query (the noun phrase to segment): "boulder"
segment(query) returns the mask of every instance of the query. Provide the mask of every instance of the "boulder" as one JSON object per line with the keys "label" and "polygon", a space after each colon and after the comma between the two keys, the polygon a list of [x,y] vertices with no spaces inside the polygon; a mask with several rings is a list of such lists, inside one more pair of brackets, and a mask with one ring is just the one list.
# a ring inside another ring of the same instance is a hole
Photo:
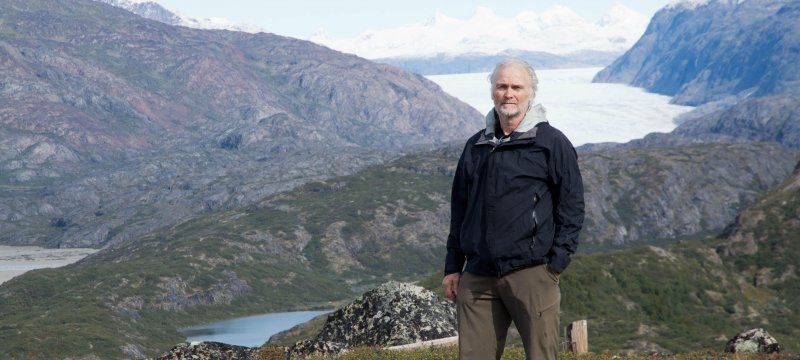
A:
{"label": "boulder", "polygon": [[161,356],[154,359],[155,360],[238,360],[253,359],[257,353],[258,349],[215,342],[199,342],[197,343],[188,343],[180,344]]}
{"label": "boulder", "polygon": [[728,341],[725,347],[725,352],[734,353],[777,353],[781,351],[780,345],[775,338],[770,335],[767,331],[761,328],[757,328],[745,331],[738,334]]}
{"label": "boulder", "polygon": [[312,354],[331,355],[338,354],[349,348],[361,346],[377,346],[386,347],[456,336],[455,309],[453,305],[440,299],[432,292],[416,285],[391,281],[365,293],[359,298],[329,315],[323,328],[315,339],[299,342],[292,346],[289,351],[292,357],[300,357]]}

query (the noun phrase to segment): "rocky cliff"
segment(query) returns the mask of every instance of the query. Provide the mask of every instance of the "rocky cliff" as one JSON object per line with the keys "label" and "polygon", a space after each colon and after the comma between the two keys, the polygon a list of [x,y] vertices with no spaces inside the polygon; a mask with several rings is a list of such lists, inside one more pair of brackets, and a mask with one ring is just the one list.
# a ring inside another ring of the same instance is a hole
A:
{"label": "rocky cliff", "polygon": [[96,247],[129,239],[206,212],[245,206],[267,195],[316,179],[346,174],[417,147],[428,147],[448,140],[464,138],[481,123],[481,116],[474,109],[443,93],[438,86],[421,77],[387,65],[380,65],[303,41],[273,35],[199,30],[172,26],[142,18],[124,10],[95,1],[8,0],[0,3],[0,228],[0,243]]}
{"label": "rocky cliff", "polygon": [[645,33],[634,46],[595,77],[594,81],[627,83],[654,92],[673,96],[674,104],[698,105],[724,99],[799,94],[800,54],[796,51],[800,41],[800,4],[792,0],[761,0],[739,1],[713,0],[700,2],[685,1],[672,3],[655,14]]}

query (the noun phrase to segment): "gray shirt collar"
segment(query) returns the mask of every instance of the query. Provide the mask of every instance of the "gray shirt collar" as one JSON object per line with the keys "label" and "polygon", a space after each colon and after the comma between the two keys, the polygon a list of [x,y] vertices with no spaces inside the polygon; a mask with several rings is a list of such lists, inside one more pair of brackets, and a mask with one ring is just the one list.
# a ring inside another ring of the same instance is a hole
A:
{"label": "gray shirt collar", "polygon": [[[538,124],[542,122],[547,122],[546,115],[546,109],[540,104],[535,104],[526,114],[524,118],[514,132],[523,133],[527,132],[534,128]],[[495,138],[494,131],[495,133],[495,125],[498,120],[497,115],[494,108],[485,116],[486,123],[485,136],[489,138]]]}

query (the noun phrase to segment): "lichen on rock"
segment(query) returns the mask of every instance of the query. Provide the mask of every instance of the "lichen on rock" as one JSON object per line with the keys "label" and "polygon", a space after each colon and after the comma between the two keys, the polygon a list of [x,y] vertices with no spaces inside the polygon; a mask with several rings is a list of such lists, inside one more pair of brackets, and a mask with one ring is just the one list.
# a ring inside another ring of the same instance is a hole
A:
{"label": "lichen on rock", "polygon": [[455,308],[449,303],[438,298],[433,292],[412,284],[391,281],[365,293],[359,298],[329,315],[323,328],[315,339],[299,342],[290,348],[289,353],[294,357],[300,357],[312,354],[327,355],[338,354],[349,348],[360,346],[393,346],[456,336]]}
{"label": "lichen on rock", "polygon": [[199,342],[197,343],[188,343],[180,344],[161,356],[154,359],[155,360],[212,359],[243,360],[254,358],[259,349],[254,348],[232,345],[216,342]]}
{"label": "lichen on rock", "polygon": [[777,353],[781,351],[781,347],[775,338],[770,335],[767,331],[761,328],[757,328],[745,331],[738,334],[728,341],[725,347],[725,352],[732,353]]}

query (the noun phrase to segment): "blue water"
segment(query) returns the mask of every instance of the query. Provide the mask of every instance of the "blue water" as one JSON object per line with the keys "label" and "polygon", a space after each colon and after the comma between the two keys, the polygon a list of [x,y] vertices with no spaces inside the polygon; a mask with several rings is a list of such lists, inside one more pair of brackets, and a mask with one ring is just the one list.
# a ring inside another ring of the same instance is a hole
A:
{"label": "blue water", "polygon": [[272,313],[239,318],[216,322],[184,329],[180,332],[187,336],[187,341],[213,341],[242,346],[255,347],[263,345],[273,334],[287,329],[330,311],[301,311],[296,312]]}

